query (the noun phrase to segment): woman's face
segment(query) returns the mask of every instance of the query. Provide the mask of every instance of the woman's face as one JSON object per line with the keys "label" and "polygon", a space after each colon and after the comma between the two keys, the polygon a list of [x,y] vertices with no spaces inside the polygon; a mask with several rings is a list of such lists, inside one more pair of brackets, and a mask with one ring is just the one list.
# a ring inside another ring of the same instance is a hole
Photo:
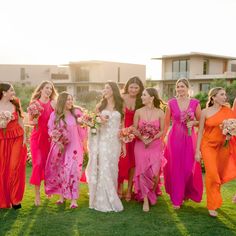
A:
{"label": "woman's face", "polygon": [[188,88],[183,82],[179,82],[176,86],[176,90],[177,96],[188,96]]}
{"label": "woman's face", "polygon": [[49,98],[51,96],[52,92],[52,85],[48,83],[42,88],[41,92],[41,96]]}
{"label": "woman's face", "polygon": [[108,84],[106,84],[103,91],[103,95],[105,99],[107,99],[113,96],[113,92],[111,86]]}
{"label": "woman's face", "polygon": [[140,86],[136,83],[131,83],[128,87],[128,94],[133,97],[136,97],[140,91]]}
{"label": "woman's face", "polygon": [[65,108],[66,110],[70,110],[73,106],[73,97],[70,95],[69,94],[66,101]]}
{"label": "woman's face", "polygon": [[15,91],[12,85],[6,92],[4,90],[3,94],[5,98],[9,100],[9,101],[14,99],[15,93]]}
{"label": "woman's face", "polygon": [[226,102],[227,98],[225,90],[219,90],[217,94],[213,97],[214,103],[218,103],[220,105],[224,105]]}
{"label": "woman's face", "polygon": [[150,96],[146,90],[144,90],[141,97],[143,105],[146,105],[152,102],[153,101],[153,97]]}

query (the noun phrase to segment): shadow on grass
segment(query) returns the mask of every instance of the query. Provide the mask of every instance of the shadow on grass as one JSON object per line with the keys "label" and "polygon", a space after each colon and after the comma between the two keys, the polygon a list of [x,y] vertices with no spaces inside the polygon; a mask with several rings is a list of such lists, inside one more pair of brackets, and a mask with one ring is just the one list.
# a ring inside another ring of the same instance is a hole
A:
{"label": "shadow on grass", "polygon": [[10,226],[8,225],[13,226],[15,222],[16,221],[19,214],[19,210],[15,210],[11,208],[7,209],[0,209],[0,235],[5,235],[9,232],[11,231],[12,227],[8,227]]}

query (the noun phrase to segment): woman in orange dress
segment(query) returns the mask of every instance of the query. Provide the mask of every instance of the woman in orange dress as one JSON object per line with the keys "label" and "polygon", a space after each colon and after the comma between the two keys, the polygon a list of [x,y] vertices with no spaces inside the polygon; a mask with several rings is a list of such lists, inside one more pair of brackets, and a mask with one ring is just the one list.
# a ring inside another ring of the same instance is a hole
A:
{"label": "woman in orange dress", "polygon": [[[27,152],[24,144],[24,140],[23,117],[19,100],[15,98],[15,93],[14,89],[12,85],[8,83],[0,83],[0,150],[0,208],[12,208],[17,209],[21,208],[21,202],[23,197],[25,184],[25,172],[26,156]],[[7,120],[2,117],[9,117]]]}
{"label": "woman in orange dress", "polygon": [[230,108],[224,105],[226,101],[226,93],[224,89],[220,87],[217,87],[210,90],[208,96],[209,98],[206,109],[203,110],[201,116],[200,120],[198,138],[195,159],[199,162],[202,155],[204,163],[206,172],[205,179],[206,183],[207,205],[208,210],[210,216],[217,217],[217,210],[222,204],[222,197],[220,191],[221,185],[235,178],[236,178],[236,149],[236,144],[233,139],[230,140],[230,144],[227,146],[224,145],[226,138],[226,136],[222,134],[222,130],[220,126],[224,120],[232,118],[236,118],[236,116]]}

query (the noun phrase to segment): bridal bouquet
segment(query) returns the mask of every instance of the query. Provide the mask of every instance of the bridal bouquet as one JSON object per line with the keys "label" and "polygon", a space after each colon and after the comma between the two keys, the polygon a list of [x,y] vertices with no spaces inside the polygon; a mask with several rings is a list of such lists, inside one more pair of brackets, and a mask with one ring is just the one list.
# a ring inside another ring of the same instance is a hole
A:
{"label": "bridal bouquet", "polygon": [[[38,119],[41,114],[41,113],[44,109],[40,104],[39,102],[35,101],[31,103],[27,109],[28,114],[32,117],[32,119],[38,122]],[[37,125],[36,123],[36,127],[37,129]]]}
{"label": "bridal bouquet", "polygon": [[0,112],[0,128],[2,128],[5,135],[7,125],[10,121],[14,119],[14,118],[13,114],[9,111],[4,111]]}
{"label": "bridal bouquet", "polygon": [[124,142],[125,143],[127,143],[132,142],[135,137],[134,133],[134,129],[131,125],[130,127],[124,128],[121,129],[119,133],[120,140]]}
{"label": "bridal bouquet", "polygon": [[66,127],[54,127],[54,128],[51,133],[50,135],[51,137],[51,141],[56,144],[59,148],[60,152],[63,153],[65,149],[65,147],[69,142],[68,133],[66,129]]}
{"label": "bridal bouquet", "polygon": [[236,119],[227,119],[225,120],[224,120],[220,126],[220,127],[222,130],[222,134],[226,136],[226,139],[224,145],[225,147],[228,146],[230,138],[233,136],[236,136]]}
{"label": "bridal bouquet", "polygon": [[80,123],[82,127],[86,126],[90,127],[91,134],[97,134],[97,130],[100,126],[102,122],[101,117],[99,115],[92,112],[84,112],[84,114],[80,117],[77,119],[79,123]]}
{"label": "bridal bouquet", "polygon": [[[182,123],[186,124],[186,126],[189,121],[193,121],[194,119],[194,113],[191,109],[187,109],[189,110],[183,111],[181,113],[181,118],[180,118]],[[188,130],[188,136],[191,136],[192,134],[192,128],[189,127]]]}
{"label": "bridal bouquet", "polygon": [[144,122],[142,126],[138,128],[139,131],[141,136],[146,140],[151,139],[153,139],[155,136],[159,131],[159,130],[155,125],[150,123]]}

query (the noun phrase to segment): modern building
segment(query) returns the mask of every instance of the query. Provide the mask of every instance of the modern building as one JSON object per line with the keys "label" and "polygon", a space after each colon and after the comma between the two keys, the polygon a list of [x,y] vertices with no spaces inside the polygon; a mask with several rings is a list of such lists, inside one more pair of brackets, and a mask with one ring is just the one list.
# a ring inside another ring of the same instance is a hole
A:
{"label": "modern building", "polygon": [[122,87],[129,78],[134,76],[138,76],[144,83],[146,78],[146,66],[144,65],[124,63],[103,61],[82,61],[80,62],[70,62],[69,64],[57,66],[58,65],[0,65],[0,81],[7,81],[13,83],[17,82],[26,85],[36,86],[43,80],[49,80],[53,82],[58,91],[67,91],[72,94],[75,95],[83,91],[100,90],[103,88],[106,81],[113,81],[118,83]]}
{"label": "modern building", "polygon": [[162,77],[160,81],[155,81],[159,88],[161,95],[165,97],[172,97],[175,93],[175,84],[177,80],[182,77],[188,78],[190,82],[192,95],[199,93],[200,91],[207,92],[209,89],[210,83],[215,79],[225,79],[229,83],[236,79],[236,57],[230,57],[211,54],[192,52],[187,54],[169,55],[165,55],[159,58],[152,58],[154,59],[162,61]]}

